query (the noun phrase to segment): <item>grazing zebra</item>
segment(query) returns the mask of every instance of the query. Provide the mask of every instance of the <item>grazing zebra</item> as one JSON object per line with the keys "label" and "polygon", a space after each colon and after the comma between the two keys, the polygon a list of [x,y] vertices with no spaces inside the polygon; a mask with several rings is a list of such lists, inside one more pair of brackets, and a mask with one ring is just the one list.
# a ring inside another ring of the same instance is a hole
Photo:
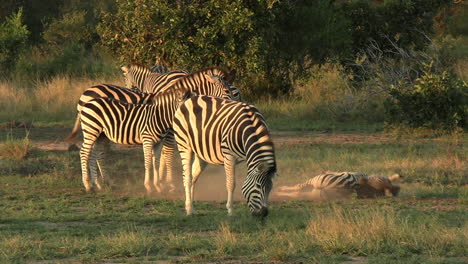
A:
{"label": "grazing zebra", "polygon": [[[234,99],[230,84],[225,79],[229,79],[229,74],[220,68],[212,67],[187,75],[187,73],[182,71],[176,71],[160,75],[159,76],[149,75],[145,81],[144,86],[144,90],[147,90],[153,93],[158,93],[174,85],[180,85],[184,87],[188,87],[191,91],[196,91],[197,94],[204,95],[214,96],[226,99]],[[174,138],[173,133],[169,132],[163,142],[163,146],[161,152],[159,175],[162,179],[164,176],[169,187],[169,191],[173,191],[175,188],[172,175],[174,154],[176,144]],[[187,76],[192,76],[192,78],[187,78]],[[156,190],[160,190],[159,186]]]}
{"label": "grazing zebra", "polygon": [[368,184],[361,186],[357,189],[357,198],[372,198],[384,196],[397,196],[400,190],[400,186],[395,185],[392,183],[399,179],[403,177],[399,174],[395,174],[390,177],[380,176],[376,176],[372,175],[368,177]]}
{"label": "grazing zebra", "polygon": [[307,188],[312,188],[311,194],[314,194],[314,199],[325,200],[350,198],[349,197],[353,192],[357,192],[359,186],[367,184],[368,180],[366,174],[351,172],[327,172],[311,178],[304,182],[293,186],[283,186],[278,188],[278,192],[275,192],[276,195],[290,197],[295,197],[299,196],[299,192]]}
{"label": "grazing zebra", "polygon": [[[160,140],[171,126],[174,113],[181,102],[190,96],[190,91],[186,89],[178,89],[170,89],[152,98],[152,104],[130,104],[117,101],[110,98],[102,98],[94,99],[84,104],[81,109],[81,124],[83,135],[83,142],[80,154],[82,173],[82,178],[86,191],[90,191],[94,181],[90,183],[88,168],[88,160],[94,144],[100,137],[102,133],[110,140],[119,144],[142,144],[144,153],[145,165],[145,178],[144,183],[146,190],[150,193],[152,188],[150,183],[152,174],[151,168],[156,173],[153,167],[155,157],[153,154],[154,148],[158,147]],[[90,171],[96,171],[93,162],[89,163]],[[153,184],[157,185],[158,178],[154,174]]]}
{"label": "grazing zebra", "polygon": [[248,172],[242,187],[242,192],[253,215],[260,216],[268,216],[268,199],[272,186],[272,179],[276,174],[276,165],[274,147],[270,137],[268,129],[262,116],[255,107],[246,104],[214,97],[202,96],[194,96],[184,102],[175,113],[173,128],[183,166],[185,193],[186,198],[185,207],[187,215],[193,214],[194,185],[207,163],[220,165],[224,165],[226,176],[226,185],[228,193],[227,203],[228,215],[232,214],[233,193],[235,188],[235,176],[234,171],[236,163],[245,160]]}

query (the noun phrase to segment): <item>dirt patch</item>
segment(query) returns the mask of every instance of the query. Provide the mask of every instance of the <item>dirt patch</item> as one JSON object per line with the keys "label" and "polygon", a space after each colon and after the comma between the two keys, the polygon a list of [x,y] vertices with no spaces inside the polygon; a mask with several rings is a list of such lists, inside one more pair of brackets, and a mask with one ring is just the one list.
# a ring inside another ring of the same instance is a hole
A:
{"label": "dirt patch", "polygon": [[316,143],[341,144],[381,144],[390,142],[395,140],[394,138],[388,135],[381,133],[372,134],[334,133],[306,132],[308,133],[294,132],[283,132],[272,132],[272,137],[275,145],[285,145],[283,144],[292,145]]}

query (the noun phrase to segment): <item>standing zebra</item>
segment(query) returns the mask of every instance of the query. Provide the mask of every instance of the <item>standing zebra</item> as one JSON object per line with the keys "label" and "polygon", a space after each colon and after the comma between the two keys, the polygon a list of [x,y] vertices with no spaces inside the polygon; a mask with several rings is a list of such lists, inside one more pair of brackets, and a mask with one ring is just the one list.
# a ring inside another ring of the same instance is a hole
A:
{"label": "standing zebra", "polygon": [[[91,87],[85,90],[81,96],[77,105],[77,115],[72,133],[64,140],[74,144],[76,136],[79,131],[81,121],[80,116],[82,107],[91,100],[98,98],[112,98],[112,99],[128,103],[132,103],[136,104],[151,103],[152,99],[155,95],[141,92],[109,84],[99,84]],[[96,162],[103,180],[110,184],[111,179],[109,177],[102,161],[106,152],[109,151],[110,147],[107,140],[100,140],[95,149],[99,148],[99,150],[94,150],[91,154],[91,163]],[[98,189],[101,189],[101,185],[98,181],[96,176],[97,172],[94,165],[90,173],[94,183]]]}
{"label": "standing zebra", "polygon": [[[145,177],[144,184],[147,191],[151,192],[151,180],[152,168],[154,161],[153,149],[159,145],[160,140],[171,126],[174,113],[181,102],[187,98],[191,94],[189,90],[185,89],[170,89],[153,98],[152,104],[130,104],[117,101],[110,98],[100,98],[92,100],[83,105],[80,113],[81,117],[81,124],[83,135],[83,144],[80,153],[82,172],[82,180],[87,192],[91,190],[93,186],[90,182],[88,168],[88,160],[94,144],[100,137],[102,133],[110,140],[119,144],[142,144],[144,153],[145,165]],[[91,171],[96,171],[95,164],[91,162],[89,165]],[[154,174],[154,184],[157,185],[158,178]]]}
{"label": "standing zebra", "polygon": [[352,193],[357,191],[362,185],[366,185],[368,182],[368,178],[366,174],[351,172],[327,172],[309,179],[302,183],[292,186],[280,186],[275,194],[280,196],[291,197],[298,197],[300,192],[307,188],[311,187],[312,189],[311,193],[315,199],[322,200],[339,199],[348,198]]}
{"label": "standing zebra", "polygon": [[[182,79],[187,82],[186,86],[197,86],[210,87],[205,83],[197,83],[197,79],[183,79],[189,73],[185,71],[174,71],[163,74],[141,74],[144,70],[139,66],[129,65],[131,66],[126,68],[122,67],[126,79],[127,87],[134,87],[136,86],[145,92],[156,93],[163,91],[177,82]],[[207,89],[201,89],[197,94],[222,97],[227,99],[240,100],[240,93],[237,87],[229,84],[235,79],[234,71],[229,73],[217,67],[211,67],[199,71],[194,74],[203,74],[226,81],[226,85],[229,85],[224,94],[205,91]],[[169,187],[169,191],[173,191],[175,187],[173,183],[172,173],[175,144],[172,133],[168,133],[167,137],[164,139],[164,143],[161,151],[161,155],[159,173],[161,177],[165,177]],[[228,97],[224,96],[229,93]]]}
{"label": "standing zebra", "polygon": [[228,215],[232,214],[233,193],[235,188],[235,163],[245,160],[247,164],[247,176],[242,187],[242,192],[253,215],[264,216],[268,215],[268,199],[272,186],[272,179],[276,174],[276,165],[274,147],[270,137],[268,129],[262,116],[255,107],[238,102],[205,96],[194,96],[184,102],[175,113],[173,127],[183,166],[185,193],[186,198],[185,207],[187,215],[193,214],[193,206],[194,186],[200,174],[208,163],[220,165],[224,165],[226,176],[226,185],[228,193],[227,203]]}
{"label": "standing zebra", "polygon": [[[112,85],[97,85],[88,89],[83,93],[77,106],[77,116],[74,128],[72,134],[65,140],[70,141],[75,138],[78,132],[80,123],[80,117],[82,106],[91,100],[97,98],[112,98],[123,102],[132,103],[152,103],[151,98],[160,94],[152,94],[140,92]],[[196,72],[179,79],[170,89],[185,89],[195,93],[215,96],[225,98],[231,98],[229,86],[224,80],[216,76],[212,76],[208,75],[204,72]],[[161,158],[161,175],[167,170],[167,181],[170,185],[170,189],[173,190],[174,186],[172,182],[172,163],[175,144],[172,133],[169,131],[167,137],[163,140],[164,146]],[[101,158],[102,150],[91,157],[91,163],[95,158],[101,173],[102,178],[109,180],[109,177],[104,175]],[[160,191],[160,185],[155,183],[159,180],[154,178],[155,187],[158,192]],[[94,170],[91,170],[91,176],[93,177]],[[157,167],[153,163],[153,168]],[[98,188],[101,186],[96,184]],[[103,144],[99,143],[98,146]],[[156,171],[154,174],[157,175]]]}

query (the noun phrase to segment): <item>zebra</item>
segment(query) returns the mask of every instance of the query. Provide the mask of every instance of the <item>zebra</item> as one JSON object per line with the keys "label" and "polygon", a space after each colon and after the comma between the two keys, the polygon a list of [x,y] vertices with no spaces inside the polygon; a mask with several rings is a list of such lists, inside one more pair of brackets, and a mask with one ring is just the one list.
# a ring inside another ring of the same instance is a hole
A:
{"label": "zebra", "polygon": [[248,172],[241,190],[246,199],[249,208],[253,215],[264,217],[268,215],[268,197],[273,186],[272,180],[277,174],[274,146],[264,119],[258,110],[253,106],[242,103],[209,96],[194,96],[183,102],[176,112],[173,123],[173,129],[182,161],[184,178],[185,196],[185,207],[187,215],[193,215],[193,207],[194,187],[199,176],[208,163],[220,165],[224,165],[226,176],[226,185],[228,193],[226,207],[230,216],[233,212],[232,204],[235,185],[235,176],[234,172],[236,163],[246,160]]}
{"label": "zebra", "polygon": [[[160,94],[152,93],[145,93],[124,88],[113,85],[97,85],[86,90],[82,95],[77,106],[77,116],[72,134],[65,140],[70,141],[75,137],[78,132],[80,121],[80,115],[82,106],[91,100],[96,98],[107,97],[117,100],[129,103],[151,103],[151,98]],[[201,94],[216,96],[228,99],[232,96],[230,92],[228,84],[217,76],[211,76],[204,73],[207,71],[200,71],[186,76],[173,84],[172,88],[165,89],[188,89],[189,91]],[[175,189],[172,180],[172,163],[175,144],[172,133],[169,131],[167,136],[163,141],[163,148],[161,158],[161,166],[160,171],[161,176],[167,169],[167,181],[171,191]],[[102,162],[100,158],[103,154],[104,150],[100,150],[96,155],[91,156],[91,161],[95,158],[101,173],[102,178],[109,180],[110,178],[103,175],[106,171],[102,166]],[[160,192],[160,186],[155,184],[156,191]],[[100,185],[96,184],[99,190]],[[153,164],[153,169],[157,166]],[[207,72],[218,70],[214,69]],[[93,169],[90,173],[94,173]]]}
{"label": "zebra", "polygon": [[[94,144],[103,134],[110,140],[119,144],[139,144],[143,145],[144,158],[145,162],[145,175],[144,186],[149,194],[152,188],[150,183],[152,174],[151,169],[156,172],[153,167],[155,156],[153,155],[154,149],[160,147],[160,140],[171,126],[174,113],[181,102],[189,97],[192,93],[187,89],[182,89],[174,88],[161,93],[157,96],[152,97],[152,104],[131,104],[118,101],[111,98],[100,98],[94,99],[84,104],[81,109],[81,124],[83,135],[83,143],[80,152],[80,156],[82,172],[82,180],[87,192],[92,191],[94,181],[90,183],[88,168],[88,160]],[[89,163],[90,171],[96,171],[95,164]],[[154,174],[153,183],[156,186],[158,178]]]}
{"label": "zebra", "polygon": [[149,68],[143,65],[137,64],[128,64],[130,65],[125,65],[120,68],[123,72],[124,77],[125,81],[125,86],[130,89],[142,89],[140,88],[143,87],[144,80],[148,77],[147,76],[151,74],[155,74],[159,75],[159,73],[155,73]]}
{"label": "zebra", "polygon": [[302,183],[291,186],[282,186],[278,188],[276,195],[290,197],[297,197],[299,192],[310,187],[312,188],[311,194],[314,199],[322,200],[339,199],[348,198],[352,193],[357,191],[360,187],[368,183],[368,177],[366,174],[353,172],[325,172],[309,179]]}
{"label": "zebra", "polygon": [[[156,93],[164,90],[171,86],[177,79],[189,74],[189,72],[185,70],[169,71],[165,66],[159,65],[154,66],[150,69],[144,66],[137,64],[132,64],[121,67],[125,78],[126,88],[135,88],[145,92]],[[229,83],[232,96],[231,99],[237,101],[241,101],[241,96],[240,89],[232,84],[235,78],[235,71],[233,70],[228,73],[226,71],[216,67],[212,67],[203,69],[197,72],[203,72],[208,75],[217,76],[225,80]]]}
{"label": "zebra", "polygon": [[[208,91],[209,87],[213,87],[204,82],[200,83],[196,83],[197,79],[183,79],[193,81],[189,86],[201,86],[198,93],[202,95],[208,95],[222,97],[227,99],[238,100],[240,99],[240,93],[238,87],[228,84],[234,80],[234,75],[232,72],[228,73],[223,69],[216,67],[209,67],[211,68],[206,68],[199,71],[196,73],[208,75],[217,78],[220,80],[225,80],[227,85],[229,85],[224,94],[212,92]],[[150,74],[145,77],[143,84],[140,88],[145,92],[156,93],[163,91],[189,74],[187,71],[174,71],[164,74]],[[161,151],[161,155],[159,173],[161,177],[165,177],[169,187],[169,191],[173,191],[175,188],[172,178],[172,163],[174,156],[174,152],[175,144],[172,133],[168,133],[167,137],[164,139],[164,143]],[[132,86],[139,85],[136,77],[142,75],[137,75],[130,72],[126,74],[127,80],[130,80]],[[228,97],[224,96],[229,93]]]}
{"label": "zebra", "polygon": [[[84,105],[90,101],[97,98],[112,98],[116,100],[128,103],[137,103],[141,104],[145,103],[152,102],[152,98],[156,95],[141,92],[110,84],[99,84],[91,87],[85,90],[81,96],[77,105],[77,115],[74,126],[73,131],[65,140],[73,144],[75,143],[75,138],[79,130],[81,122],[80,117],[81,110]],[[101,173],[101,177],[110,185],[110,179],[102,162],[104,154],[109,151],[110,147],[108,141],[100,140],[100,144],[95,144],[101,148],[99,151],[93,151],[91,158],[90,157],[91,162],[96,162]],[[95,179],[95,184],[99,190],[102,189],[101,184],[97,181],[97,177],[91,177]],[[91,175],[98,174],[96,170],[91,171]]]}
{"label": "zebra", "polygon": [[368,178],[368,184],[361,186],[357,189],[357,198],[372,198],[384,196],[397,196],[400,191],[400,186],[392,184],[403,176],[399,174],[395,174],[390,177],[382,176],[370,175]]}

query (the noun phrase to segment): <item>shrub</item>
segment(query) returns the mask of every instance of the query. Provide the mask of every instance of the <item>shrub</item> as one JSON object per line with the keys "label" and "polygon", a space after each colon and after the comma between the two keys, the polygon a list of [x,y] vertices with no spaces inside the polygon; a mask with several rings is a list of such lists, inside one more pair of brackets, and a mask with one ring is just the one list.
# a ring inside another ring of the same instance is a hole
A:
{"label": "shrub", "polygon": [[12,15],[6,19],[6,21],[0,25],[0,71],[4,73],[9,73],[18,57],[25,48],[27,43],[29,32],[25,25],[22,24],[22,18],[23,14],[21,8],[17,13]]}
{"label": "shrub", "polygon": [[388,115],[388,122],[391,124],[403,124],[412,127],[425,127],[435,129],[453,130],[460,127],[467,128],[467,101],[468,97],[467,90],[468,86],[453,73],[449,71],[444,71],[441,73],[432,73],[426,70],[424,75],[416,80],[415,85],[409,89],[405,89],[397,86],[393,86],[390,92],[390,96],[386,103],[386,108]]}

